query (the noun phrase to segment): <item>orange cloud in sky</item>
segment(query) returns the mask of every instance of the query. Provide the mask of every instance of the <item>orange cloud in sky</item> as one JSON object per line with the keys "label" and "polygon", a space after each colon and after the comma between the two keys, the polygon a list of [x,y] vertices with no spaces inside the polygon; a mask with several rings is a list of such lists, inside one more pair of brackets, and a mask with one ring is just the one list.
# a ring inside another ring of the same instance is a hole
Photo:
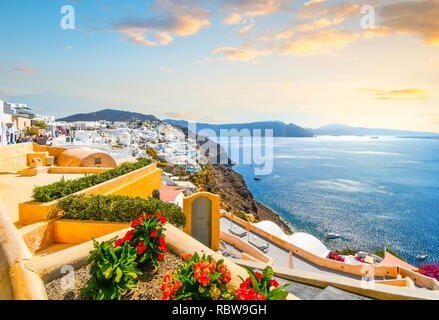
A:
{"label": "orange cloud in sky", "polygon": [[18,67],[14,69],[14,70],[27,73],[34,73],[35,71],[35,70],[25,67]]}
{"label": "orange cloud in sky", "polygon": [[293,54],[294,55],[311,55],[326,54],[338,49],[342,49],[348,44],[353,42],[360,37],[355,33],[347,31],[343,31],[335,29],[319,31],[310,34],[302,35],[298,38],[292,39],[279,47],[280,51]]}
{"label": "orange cloud in sky", "polygon": [[232,61],[249,61],[254,59],[258,57],[259,56],[267,55],[271,53],[271,51],[267,51],[247,50],[229,47],[221,47],[212,51],[213,54],[217,54],[221,53],[224,54],[226,59]]}
{"label": "orange cloud in sky", "polygon": [[374,99],[381,100],[420,100],[428,98],[428,93],[427,91],[414,88],[410,88],[397,90],[384,90],[368,88],[361,88],[360,91],[368,92],[374,94]]}
{"label": "orange cloud in sky", "polygon": [[379,14],[382,19],[381,25],[393,32],[398,33],[407,33],[416,34],[422,37],[427,45],[439,46],[439,0],[420,0],[416,1],[409,1],[397,2],[385,5],[384,5]]}

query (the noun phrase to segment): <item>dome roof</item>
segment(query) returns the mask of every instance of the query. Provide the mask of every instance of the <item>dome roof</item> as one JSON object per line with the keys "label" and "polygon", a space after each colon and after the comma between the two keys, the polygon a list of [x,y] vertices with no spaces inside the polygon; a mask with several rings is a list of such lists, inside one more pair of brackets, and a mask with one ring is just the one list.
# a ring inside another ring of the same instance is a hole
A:
{"label": "dome roof", "polygon": [[109,155],[105,153],[89,149],[79,148],[73,148],[67,150],[60,154],[57,160],[57,164],[60,166],[69,167],[116,167],[116,163],[114,159]]}
{"label": "dome roof", "polygon": [[296,246],[301,248],[312,253],[321,257],[326,257],[330,251],[320,240],[313,236],[307,233],[299,232],[289,236],[286,236],[284,240],[285,240]]}
{"label": "dome roof", "polygon": [[287,236],[286,235],[280,227],[274,223],[270,221],[266,220],[264,220],[253,225],[265,231],[282,239],[283,239]]}

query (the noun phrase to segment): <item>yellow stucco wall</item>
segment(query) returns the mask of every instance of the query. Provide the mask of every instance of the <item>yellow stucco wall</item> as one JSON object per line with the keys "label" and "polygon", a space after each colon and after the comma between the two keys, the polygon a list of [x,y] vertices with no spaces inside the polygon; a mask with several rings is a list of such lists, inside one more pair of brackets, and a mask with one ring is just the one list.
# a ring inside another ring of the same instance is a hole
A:
{"label": "yellow stucco wall", "polygon": [[48,155],[48,153],[46,152],[31,152],[26,155],[27,159],[27,165],[29,166],[34,158],[40,159],[41,161],[42,166],[46,166],[46,158]]}
{"label": "yellow stucco wall", "polygon": [[[152,190],[161,188],[161,170],[157,168],[156,163],[129,173],[114,179],[105,182],[87,189],[75,193],[76,195],[83,194],[87,195],[92,194],[100,194],[107,195],[111,194],[116,195],[124,195],[134,197],[140,196],[146,198],[152,195]],[[23,225],[28,225],[40,221],[47,220],[54,217],[58,214],[57,207],[59,199],[51,202],[41,203],[32,201],[19,204],[19,223]]]}
{"label": "yellow stucco wall", "polygon": [[102,173],[112,169],[114,168],[108,168],[88,167],[56,167],[54,166],[49,168],[48,172],[50,173],[65,174],[93,174]]}
{"label": "yellow stucco wall", "polygon": [[0,147],[0,173],[9,172],[15,172],[23,169],[27,167],[27,153],[33,152],[33,143],[21,143],[23,144],[18,144],[3,146]]}
{"label": "yellow stucco wall", "polygon": [[199,192],[194,194],[183,199],[183,211],[186,217],[186,225],[183,230],[186,233],[192,237],[192,205],[195,200],[201,197],[205,197],[212,201],[211,224],[211,249],[215,251],[219,250],[220,230],[220,196],[218,195],[206,192]]}
{"label": "yellow stucco wall", "polygon": [[98,238],[105,235],[131,227],[129,223],[118,223],[95,221],[60,220],[58,220],[53,223],[54,226],[53,231],[55,243],[76,244],[80,244],[89,241],[93,238]]}

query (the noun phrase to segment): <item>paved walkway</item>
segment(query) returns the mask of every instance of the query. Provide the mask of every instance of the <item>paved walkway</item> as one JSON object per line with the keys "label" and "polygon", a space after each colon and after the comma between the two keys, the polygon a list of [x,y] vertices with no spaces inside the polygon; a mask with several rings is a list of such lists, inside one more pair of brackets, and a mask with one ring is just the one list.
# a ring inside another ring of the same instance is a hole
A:
{"label": "paved walkway", "polygon": [[32,194],[34,186],[41,186],[53,183],[59,181],[64,176],[65,180],[76,179],[85,176],[82,174],[58,174],[40,173],[35,176],[22,176],[15,174],[0,174],[0,198],[3,202],[7,212],[12,222],[18,227],[17,223],[18,221],[18,205],[19,203],[32,200]]}
{"label": "paved walkway", "polygon": [[[344,277],[352,279],[361,280],[361,276],[354,275],[347,273],[327,268],[321,267],[310,262],[297,255],[293,254],[293,268],[295,269],[327,275]],[[281,267],[285,267],[288,261],[289,251],[280,246],[266,238],[256,234],[251,232],[240,239],[248,241],[248,237],[255,237],[258,242],[268,242],[269,244],[268,250],[265,254],[273,258],[274,262],[274,265]],[[232,221],[225,217],[222,217],[220,221],[220,229],[229,233]],[[245,229],[234,221],[234,230],[240,229],[245,231]]]}

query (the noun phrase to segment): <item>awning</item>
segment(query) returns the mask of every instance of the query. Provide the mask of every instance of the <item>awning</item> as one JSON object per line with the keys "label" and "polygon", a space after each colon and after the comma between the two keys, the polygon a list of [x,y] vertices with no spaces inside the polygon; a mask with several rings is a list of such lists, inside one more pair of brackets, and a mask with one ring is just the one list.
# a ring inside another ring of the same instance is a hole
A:
{"label": "awning", "polygon": [[384,266],[395,266],[395,265],[406,268],[410,270],[417,270],[418,268],[407,263],[388,252],[386,250],[385,255],[384,259],[377,265]]}

